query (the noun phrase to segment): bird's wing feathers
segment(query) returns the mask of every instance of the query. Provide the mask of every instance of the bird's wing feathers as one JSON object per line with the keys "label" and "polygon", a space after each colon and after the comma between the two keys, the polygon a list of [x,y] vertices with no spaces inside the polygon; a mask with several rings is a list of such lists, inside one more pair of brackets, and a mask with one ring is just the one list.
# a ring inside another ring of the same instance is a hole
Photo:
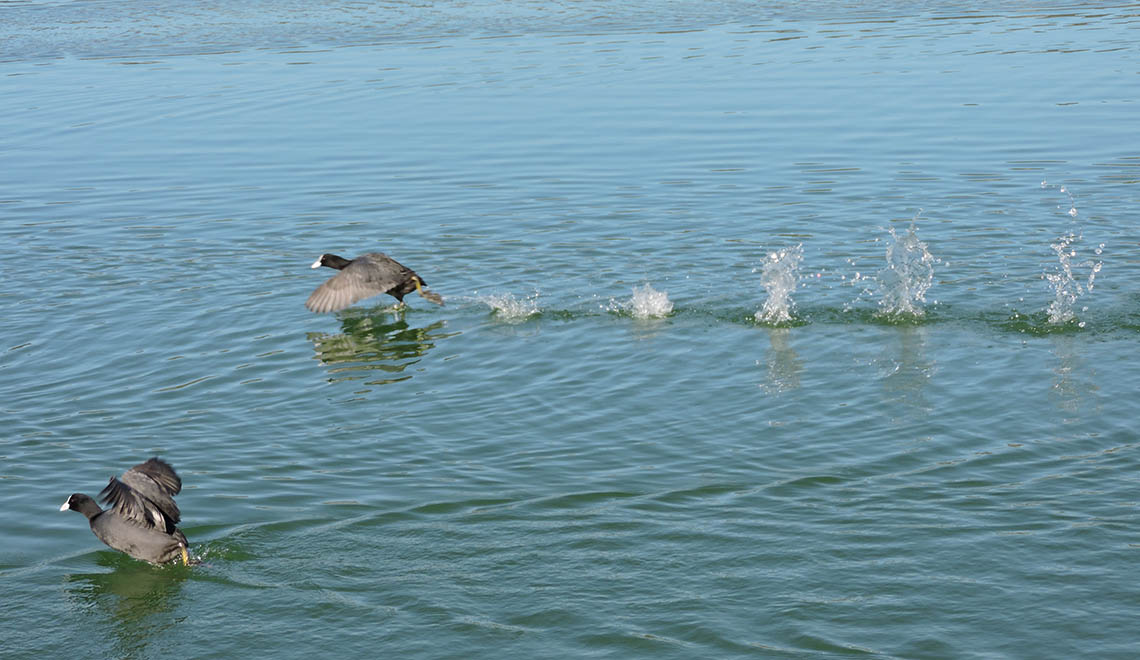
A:
{"label": "bird's wing feathers", "polygon": [[341,310],[360,300],[384,293],[399,285],[411,271],[380,253],[371,253],[359,257],[315,290],[306,302],[306,307],[314,312],[321,313]]}
{"label": "bird's wing feathers", "polygon": [[164,461],[156,457],[148,460],[133,467],[124,473],[123,480],[136,489],[143,488],[157,488],[159,495],[168,497],[178,494],[181,490],[182,483],[180,478],[171,466]]}
{"label": "bird's wing feathers", "polygon": [[111,476],[107,486],[100,494],[100,500],[113,507],[120,516],[146,526],[154,527],[172,533],[180,519],[180,512],[172,497],[181,490],[181,480],[170,465],[155,457],[126,471],[119,480]]}
{"label": "bird's wing feathers", "polygon": [[306,307],[312,311],[319,313],[342,310],[360,300],[383,293],[388,289],[372,285],[357,273],[352,272],[347,268],[328,280],[315,290],[306,302]]}

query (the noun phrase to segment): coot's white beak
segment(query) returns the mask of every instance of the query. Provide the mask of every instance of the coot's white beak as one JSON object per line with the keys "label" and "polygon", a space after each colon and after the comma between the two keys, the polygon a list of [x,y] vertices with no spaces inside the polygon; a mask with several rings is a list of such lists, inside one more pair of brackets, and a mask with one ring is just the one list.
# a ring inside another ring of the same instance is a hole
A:
{"label": "coot's white beak", "polygon": [[61,511],[65,511],[69,509],[69,503],[70,499],[61,506],[59,510]]}
{"label": "coot's white beak", "polygon": [[319,257],[311,266],[312,269],[315,269],[321,267],[321,260]]}

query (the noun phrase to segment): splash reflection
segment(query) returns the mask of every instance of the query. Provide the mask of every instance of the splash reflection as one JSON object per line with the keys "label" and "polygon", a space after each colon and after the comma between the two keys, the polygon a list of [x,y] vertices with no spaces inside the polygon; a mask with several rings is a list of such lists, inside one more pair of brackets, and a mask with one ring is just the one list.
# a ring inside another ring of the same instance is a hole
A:
{"label": "splash reflection", "polygon": [[329,368],[330,381],[363,380],[369,385],[387,384],[410,379],[412,375],[406,372],[409,367],[419,362],[438,340],[459,334],[442,332],[446,321],[439,320],[422,327],[412,327],[402,315],[390,320],[384,316],[342,316],[341,321],[343,332],[339,334],[307,333],[307,339],[313,343],[317,359]]}
{"label": "splash reflection", "polygon": [[897,330],[899,340],[897,352],[889,348],[878,361],[880,367],[881,379],[886,401],[893,404],[902,404],[893,408],[898,412],[892,416],[898,420],[911,417],[912,413],[918,413],[920,418],[927,416],[932,409],[925,396],[925,390],[934,371],[934,362],[926,356],[926,335],[927,329],[923,326],[899,326]]}
{"label": "splash reflection", "polygon": [[1099,387],[1095,382],[1096,370],[1087,364],[1078,351],[1081,344],[1071,335],[1057,335],[1051,337],[1053,353],[1058,360],[1053,370],[1054,376],[1049,397],[1054,400],[1062,413],[1066,415],[1065,423],[1079,422],[1082,410],[1091,405],[1095,413],[1099,411]]}
{"label": "splash reflection", "polygon": [[800,388],[800,376],[803,370],[802,360],[790,345],[790,329],[777,327],[768,330],[770,342],[770,347],[766,354],[767,380],[760,385],[765,392],[775,394],[794,390]]}

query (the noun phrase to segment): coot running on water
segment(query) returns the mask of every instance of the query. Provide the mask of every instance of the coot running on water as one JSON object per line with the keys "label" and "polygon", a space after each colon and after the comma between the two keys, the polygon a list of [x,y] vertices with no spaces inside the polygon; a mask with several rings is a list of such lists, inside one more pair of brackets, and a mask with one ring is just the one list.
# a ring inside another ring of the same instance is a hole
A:
{"label": "coot running on water", "polygon": [[403,297],[414,290],[426,299],[438,305],[444,304],[441,296],[426,289],[426,282],[413,271],[382,253],[367,253],[350,261],[334,254],[323,254],[311,267],[315,269],[324,266],[342,271],[316,289],[307,300],[306,307],[313,312],[322,313],[341,310],[360,300],[384,293],[394,296],[403,306]]}

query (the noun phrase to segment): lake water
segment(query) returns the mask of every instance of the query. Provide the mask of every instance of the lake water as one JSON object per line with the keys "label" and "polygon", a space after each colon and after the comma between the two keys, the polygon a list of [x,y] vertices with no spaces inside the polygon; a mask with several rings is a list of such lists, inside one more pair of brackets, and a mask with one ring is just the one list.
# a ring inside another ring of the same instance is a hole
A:
{"label": "lake water", "polygon": [[[218,3],[214,2],[0,2],[0,270],[0,411],[0,650],[5,658],[461,657],[892,658],[1136,657],[1139,449],[1135,426],[1140,385],[1140,9],[1097,3],[786,3],[714,2]],[[97,493],[109,477],[158,454],[181,472],[183,524],[197,567],[153,567],[102,547],[79,515],[56,511],[71,492]],[[323,251],[350,255],[382,250],[416,270],[448,303],[439,308],[414,295],[401,313],[386,296],[320,317],[302,303],[333,271],[308,267]]]}

